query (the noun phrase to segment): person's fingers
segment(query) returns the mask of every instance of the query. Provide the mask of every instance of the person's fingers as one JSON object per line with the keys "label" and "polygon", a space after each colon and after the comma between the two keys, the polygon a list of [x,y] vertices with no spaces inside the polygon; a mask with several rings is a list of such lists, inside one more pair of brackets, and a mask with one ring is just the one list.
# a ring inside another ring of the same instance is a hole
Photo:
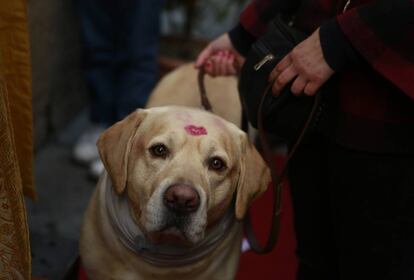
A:
{"label": "person's fingers", "polygon": [[213,64],[211,60],[207,60],[204,64],[204,69],[205,73],[210,74],[208,75],[212,75],[213,69]]}
{"label": "person's fingers", "polygon": [[235,64],[235,59],[236,59],[234,55],[230,54],[230,55],[227,60],[227,74],[230,75],[236,75],[237,73],[236,67]]}
{"label": "person's fingers", "polygon": [[206,73],[213,77],[220,75],[220,72],[219,67],[220,61],[218,53],[216,53],[209,57],[204,64],[204,69]]}
{"label": "person's fingers", "polygon": [[226,68],[227,64],[227,56],[226,52],[220,52],[218,55],[217,75],[220,76],[226,76],[227,74]]}
{"label": "person's fingers", "polygon": [[230,52],[224,52],[224,54],[221,61],[221,70],[220,75],[225,76],[233,75],[234,73],[233,65],[234,61],[234,55]]}
{"label": "person's fingers", "polygon": [[[216,51],[218,52],[210,53],[207,57],[206,61],[199,66],[204,65],[204,69],[206,73],[213,77],[220,76],[224,76],[233,75],[237,74],[236,63],[236,55],[230,51]],[[205,54],[200,54],[201,57]],[[197,65],[194,66],[197,67]]]}
{"label": "person's fingers", "polygon": [[288,54],[276,65],[270,74],[268,79],[269,81],[273,81],[275,79],[287,68],[292,64],[292,60],[291,59],[290,54]]}
{"label": "person's fingers", "polygon": [[216,54],[215,55],[211,57],[211,59],[213,66],[213,71],[212,76],[214,77],[219,75],[220,67],[220,57],[218,53]]}
{"label": "person's fingers", "polygon": [[307,79],[300,75],[295,79],[291,87],[291,92],[295,95],[299,95],[303,92],[305,87],[307,84]]}
{"label": "person's fingers", "polygon": [[296,70],[292,64],[289,66],[282,72],[276,77],[276,79],[273,84],[272,88],[272,92],[274,95],[278,95],[280,92],[286,85],[288,83],[296,76],[298,75],[297,71]]}
{"label": "person's fingers", "polygon": [[304,92],[305,95],[311,96],[315,95],[317,91],[321,85],[317,83],[313,82],[308,82],[310,83],[307,83],[305,87],[303,92]]}
{"label": "person's fingers", "polygon": [[212,48],[209,46],[207,46],[199,55],[197,58],[195,65],[196,68],[199,68],[209,59],[213,52]]}
{"label": "person's fingers", "polygon": [[229,52],[224,51],[222,52],[218,52],[215,56],[214,54],[215,71],[215,75],[218,76],[226,76],[230,75],[228,68],[228,66],[230,59],[231,56]]}
{"label": "person's fingers", "polygon": [[232,65],[234,61],[234,54],[232,52],[228,51],[226,52],[225,53],[225,72],[227,76],[233,74],[231,68]]}

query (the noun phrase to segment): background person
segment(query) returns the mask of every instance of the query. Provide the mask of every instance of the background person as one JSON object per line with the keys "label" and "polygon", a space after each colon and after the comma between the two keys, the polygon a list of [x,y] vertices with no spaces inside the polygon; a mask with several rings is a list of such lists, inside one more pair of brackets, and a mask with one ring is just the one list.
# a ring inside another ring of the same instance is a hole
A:
{"label": "background person", "polygon": [[97,151],[96,142],[101,132],[114,123],[122,119],[135,109],[144,107],[148,97],[158,77],[158,67],[157,60],[159,40],[159,19],[163,0],[146,1],[142,0],[121,0],[117,1],[105,0],[83,0],[77,2],[81,18],[81,34],[83,39],[85,75],[90,92],[90,119],[92,123],[92,127],[81,135],[74,147],[73,154],[76,160],[90,165],[90,174],[97,178],[104,168]]}

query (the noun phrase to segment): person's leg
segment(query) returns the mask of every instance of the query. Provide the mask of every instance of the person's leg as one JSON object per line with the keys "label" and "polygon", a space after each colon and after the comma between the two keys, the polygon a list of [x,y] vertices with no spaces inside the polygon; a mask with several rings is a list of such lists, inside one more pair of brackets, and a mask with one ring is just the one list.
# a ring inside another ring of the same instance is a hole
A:
{"label": "person's leg", "polygon": [[114,82],[115,73],[114,69],[115,63],[115,31],[114,15],[117,8],[116,1],[104,0],[78,0],[77,4],[81,22],[80,23],[83,48],[83,59],[86,82],[90,92],[90,117],[92,122],[98,124],[105,126],[111,125],[114,121],[115,112],[113,108],[114,96]]}
{"label": "person's leg", "polygon": [[90,109],[90,119],[92,126],[85,130],[74,145],[73,154],[74,159],[79,162],[87,164],[99,160],[99,156],[96,144],[98,138],[105,128],[112,124],[115,120],[115,113],[113,103],[114,81],[115,50],[114,37],[115,32],[114,25],[114,11],[117,7],[115,2],[110,0],[77,0],[76,5],[80,20],[80,31],[83,49],[83,58],[84,74],[90,97],[89,105]]}
{"label": "person's leg", "polygon": [[144,107],[147,101],[149,95],[155,84],[158,77],[158,65],[157,61],[159,41],[159,19],[163,1],[159,0],[148,1],[142,0],[120,0],[119,2],[122,7],[119,10],[118,18],[117,55],[118,66],[117,70],[116,111],[116,118],[121,119],[136,109]]}
{"label": "person's leg", "polygon": [[337,271],[335,245],[333,237],[333,229],[331,221],[331,206],[329,202],[329,195],[327,187],[326,172],[327,158],[326,147],[326,140],[322,137],[316,135],[302,144],[291,161],[289,171],[289,178],[291,189],[294,214],[294,224],[296,233],[297,245],[296,251],[299,261],[299,265],[297,275],[297,280],[333,280],[337,279]]}
{"label": "person's leg", "polygon": [[334,206],[336,233],[339,261],[340,280],[364,280],[368,279],[385,280],[405,280],[414,279],[414,156],[396,156],[368,154],[349,150],[333,145],[330,154],[329,165],[330,183],[332,190],[332,201]]}

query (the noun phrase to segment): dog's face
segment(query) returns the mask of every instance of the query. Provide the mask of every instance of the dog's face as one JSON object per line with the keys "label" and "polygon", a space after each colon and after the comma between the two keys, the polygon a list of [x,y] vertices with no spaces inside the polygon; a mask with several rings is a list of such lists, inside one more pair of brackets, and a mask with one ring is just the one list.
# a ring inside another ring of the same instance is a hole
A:
{"label": "dog's face", "polygon": [[134,212],[135,220],[147,237],[154,242],[165,243],[195,244],[203,238],[206,229],[222,218],[231,204],[236,192],[236,218],[242,219],[250,202],[265,190],[270,180],[269,171],[259,154],[248,141],[246,134],[230,123],[214,115],[200,110],[181,107],[164,107],[136,111],[104,132],[98,143],[100,154],[107,171],[117,192],[122,193],[126,191]]}

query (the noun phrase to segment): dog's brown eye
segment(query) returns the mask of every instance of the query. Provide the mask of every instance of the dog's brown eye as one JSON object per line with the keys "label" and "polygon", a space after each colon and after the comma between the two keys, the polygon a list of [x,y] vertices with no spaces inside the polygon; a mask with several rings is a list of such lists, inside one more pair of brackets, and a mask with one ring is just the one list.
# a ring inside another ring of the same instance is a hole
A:
{"label": "dog's brown eye", "polygon": [[209,167],[214,170],[217,171],[223,171],[226,167],[226,165],[224,161],[218,157],[214,157],[210,159],[209,163]]}
{"label": "dog's brown eye", "polygon": [[156,157],[166,157],[168,155],[169,151],[167,147],[165,145],[161,144],[156,144],[150,148],[151,154]]}

